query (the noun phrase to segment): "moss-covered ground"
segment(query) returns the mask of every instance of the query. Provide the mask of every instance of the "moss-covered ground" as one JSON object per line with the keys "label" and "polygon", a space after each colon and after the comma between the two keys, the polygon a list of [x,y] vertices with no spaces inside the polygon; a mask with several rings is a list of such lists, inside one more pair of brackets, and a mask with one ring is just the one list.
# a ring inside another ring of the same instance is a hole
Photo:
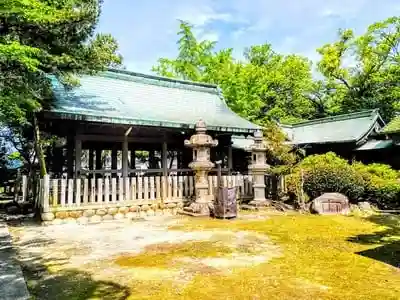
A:
{"label": "moss-covered ground", "polygon": [[[37,299],[162,299],[330,299],[400,299],[400,218],[395,216],[380,216],[358,217],[298,215],[274,215],[265,220],[237,220],[183,219],[168,229],[182,232],[215,231],[250,232],[267,236],[271,242],[279,247],[280,254],[262,263],[244,267],[232,267],[229,272],[222,272],[216,268],[210,268],[203,265],[192,271],[186,281],[168,280],[161,276],[161,271],[179,271],[189,269],[187,263],[179,263],[181,258],[203,259],[228,256],[239,249],[233,249],[231,244],[215,240],[186,242],[178,244],[156,244],[148,247],[142,253],[125,255],[110,258],[110,263],[116,268],[127,270],[134,268],[152,269],[160,273],[160,278],[146,279],[135,278],[126,283],[96,279],[95,274],[84,267],[75,269],[51,268],[45,266],[41,272],[25,268],[25,274],[33,297]],[[257,239],[254,244],[241,251],[251,255],[262,241]]]}

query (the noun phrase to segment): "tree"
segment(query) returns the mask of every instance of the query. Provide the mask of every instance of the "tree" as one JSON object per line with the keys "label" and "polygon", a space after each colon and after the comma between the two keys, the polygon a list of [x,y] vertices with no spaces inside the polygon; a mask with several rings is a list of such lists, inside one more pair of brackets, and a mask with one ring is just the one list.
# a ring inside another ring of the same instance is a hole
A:
{"label": "tree", "polygon": [[193,33],[192,26],[185,22],[181,22],[180,27],[178,45],[179,52],[175,59],[163,58],[159,59],[157,66],[153,67],[153,71],[160,75],[189,80],[218,84],[221,88],[225,99],[229,107],[238,114],[252,121],[259,123],[263,121],[278,118],[284,121],[293,121],[307,119],[313,117],[314,109],[307,92],[311,93],[312,84],[311,63],[305,58],[295,55],[284,56],[273,51],[271,45],[267,44],[252,46],[244,52],[245,62],[236,61],[232,56],[232,49],[215,50],[216,43],[208,41],[198,41]]}
{"label": "tree", "polygon": [[325,84],[334,92],[329,95],[331,113],[346,113],[364,109],[373,109],[378,108],[386,122],[393,117],[396,111],[400,111],[400,88],[399,84],[400,78],[400,55],[399,51],[400,39],[400,17],[393,17],[371,25],[364,35],[356,37],[352,30],[339,30],[339,41],[323,46],[318,50],[322,57],[318,65],[319,70],[325,78]]}
{"label": "tree", "polygon": [[78,81],[75,76],[81,74],[92,74],[109,66],[121,64],[121,57],[117,53],[117,44],[112,36],[105,34],[93,34],[99,18],[102,1],[94,0],[7,0],[0,3],[0,125],[6,126],[15,133],[31,140],[35,135],[37,157],[41,167],[41,175],[45,174],[46,170],[42,148],[41,136],[38,130],[35,113],[52,104],[51,75],[66,85],[77,85]]}

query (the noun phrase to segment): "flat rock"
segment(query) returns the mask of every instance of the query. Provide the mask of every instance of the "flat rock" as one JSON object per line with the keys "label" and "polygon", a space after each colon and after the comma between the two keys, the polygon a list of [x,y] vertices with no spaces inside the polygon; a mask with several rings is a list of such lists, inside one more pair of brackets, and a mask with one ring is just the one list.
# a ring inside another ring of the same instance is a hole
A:
{"label": "flat rock", "polygon": [[338,193],[326,193],[314,199],[311,204],[311,212],[322,215],[329,214],[348,214],[350,211],[349,200],[345,195]]}

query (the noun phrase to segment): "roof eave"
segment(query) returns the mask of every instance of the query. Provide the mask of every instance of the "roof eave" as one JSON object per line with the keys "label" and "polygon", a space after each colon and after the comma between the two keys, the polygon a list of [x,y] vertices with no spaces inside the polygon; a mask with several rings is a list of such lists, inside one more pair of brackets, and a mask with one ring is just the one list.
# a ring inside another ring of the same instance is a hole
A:
{"label": "roof eave", "polygon": [[[99,116],[87,114],[69,113],[60,111],[47,111],[43,111],[44,116],[48,118],[61,119],[68,120],[83,121],[97,123],[115,124],[124,125],[144,126],[155,127],[175,128],[194,129],[196,124],[190,124],[175,122],[168,121],[148,120],[142,120],[130,118],[113,117],[109,117]],[[224,132],[240,134],[251,134],[261,129],[261,127],[247,128],[220,126],[207,125],[207,130],[212,131]]]}

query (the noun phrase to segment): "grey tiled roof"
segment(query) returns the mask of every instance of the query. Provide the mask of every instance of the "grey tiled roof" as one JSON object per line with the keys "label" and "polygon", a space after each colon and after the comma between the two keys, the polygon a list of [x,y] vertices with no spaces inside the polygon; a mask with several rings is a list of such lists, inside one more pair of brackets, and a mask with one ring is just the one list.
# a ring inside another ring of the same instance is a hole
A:
{"label": "grey tiled roof", "polygon": [[176,80],[167,78],[117,70],[111,70],[94,76],[81,76],[80,81],[80,86],[70,90],[66,89],[57,80],[53,79],[53,88],[56,99],[55,105],[50,112],[63,119],[84,120],[92,122],[117,123],[119,124],[184,128],[193,128],[195,123],[201,118],[205,121],[209,130],[243,133],[251,133],[261,128],[256,125],[242,118],[229,109],[223,99],[217,86],[213,85]]}

